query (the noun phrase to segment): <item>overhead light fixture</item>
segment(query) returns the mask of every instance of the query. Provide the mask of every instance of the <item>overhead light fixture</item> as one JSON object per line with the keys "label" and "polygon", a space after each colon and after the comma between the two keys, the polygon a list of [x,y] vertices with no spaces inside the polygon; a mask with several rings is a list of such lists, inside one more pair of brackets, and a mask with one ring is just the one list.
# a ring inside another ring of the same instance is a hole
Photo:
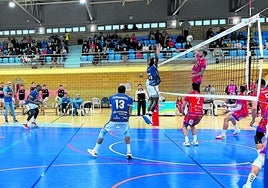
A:
{"label": "overhead light fixture", "polygon": [[80,4],[85,4],[86,2],[86,0],[80,0]]}
{"label": "overhead light fixture", "polygon": [[14,8],[15,7],[15,3],[13,2],[9,2],[9,7]]}

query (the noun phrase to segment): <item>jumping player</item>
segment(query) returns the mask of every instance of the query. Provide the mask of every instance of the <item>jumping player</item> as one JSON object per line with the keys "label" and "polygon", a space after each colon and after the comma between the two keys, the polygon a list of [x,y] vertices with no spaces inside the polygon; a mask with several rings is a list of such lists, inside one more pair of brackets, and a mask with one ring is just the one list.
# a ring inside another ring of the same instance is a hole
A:
{"label": "jumping player", "polygon": [[207,54],[207,51],[204,50],[200,52],[196,52],[195,54],[196,60],[192,68],[192,73],[191,77],[192,79],[192,83],[197,83],[199,86],[199,88],[201,84],[203,79],[203,74],[206,68],[206,58],[205,58]]}
{"label": "jumping player", "polygon": [[[182,144],[189,147],[190,145],[188,134],[188,126],[190,126],[193,137],[193,141],[192,144],[196,146],[200,144],[198,143],[197,138],[197,131],[195,126],[200,122],[203,116],[203,110],[204,98],[202,97],[198,97],[186,96],[184,99],[181,111],[181,114],[186,116],[184,118],[182,129],[185,140],[186,141]],[[188,94],[200,94],[199,84],[197,83],[192,83],[192,91]],[[188,113],[185,115],[185,113],[185,109],[188,104]]]}
{"label": "jumping player", "polygon": [[87,150],[91,156],[96,157],[98,156],[99,147],[100,147],[104,139],[104,137],[107,133],[116,129],[119,127],[124,135],[125,137],[125,141],[127,148],[127,153],[126,155],[127,159],[131,159],[132,157],[130,145],[129,121],[129,118],[131,114],[133,102],[133,99],[125,93],[127,88],[123,85],[122,85],[118,87],[118,93],[109,97],[109,100],[112,112],[111,113],[110,119],[104,126],[100,131],[97,142],[94,148],[95,149],[87,149]]}
{"label": "jumping player", "polygon": [[[216,136],[216,139],[224,139],[226,138],[226,134],[228,127],[229,121],[231,121],[235,129],[233,133],[235,135],[241,132],[236,123],[236,121],[239,121],[244,118],[248,116],[249,112],[248,111],[248,102],[245,100],[236,100],[236,103],[234,104],[227,104],[224,106],[228,107],[228,111],[226,112],[229,112],[227,116],[224,119],[222,132],[220,135]],[[240,90],[239,95],[241,96],[245,96],[246,90],[247,89],[243,86],[240,86]]]}
{"label": "jumping player", "polygon": [[158,68],[157,68],[159,60],[158,56],[160,52],[161,48],[161,46],[159,43],[158,45],[153,47],[155,57],[153,58],[148,59],[147,76],[146,85],[149,97],[149,105],[147,111],[147,115],[145,115],[143,116],[145,123],[150,124],[152,124],[150,116],[152,116],[152,114],[154,111],[158,103],[159,99],[159,85],[161,81],[161,79],[159,75]]}

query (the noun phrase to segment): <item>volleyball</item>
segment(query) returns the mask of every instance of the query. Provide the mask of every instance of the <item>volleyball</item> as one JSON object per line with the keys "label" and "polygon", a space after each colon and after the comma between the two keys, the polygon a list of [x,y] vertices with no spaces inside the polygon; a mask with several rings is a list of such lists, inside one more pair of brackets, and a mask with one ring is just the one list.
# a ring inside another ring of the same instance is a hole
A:
{"label": "volleyball", "polygon": [[188,35],[186,38],[187,42],[189,42],[193,41],[193,36],[192,35]]}

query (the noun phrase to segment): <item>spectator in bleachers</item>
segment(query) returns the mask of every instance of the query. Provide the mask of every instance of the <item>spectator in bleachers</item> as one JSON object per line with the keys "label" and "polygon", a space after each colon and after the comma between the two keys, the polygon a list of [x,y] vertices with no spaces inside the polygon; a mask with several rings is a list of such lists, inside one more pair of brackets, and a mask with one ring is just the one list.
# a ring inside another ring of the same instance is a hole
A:
{"label": "spectator in bleachers", "polygon": [[114,50],[115,52],[119,52],[123,50],[122,49],[120,45],[118,44],[117,44]]}
{"label": "spectator in bleachers", "polygon": [[237,40],[237,35],[236,31],[235,31],[231,33],[230,38],[232,40]]}
{"label": "spectator in bleachers", "polygon": [[181,43],[181,45],[184,41],[181,31],[180,31],[176,39],[176,43]]}
{"label": "spectator in bleachers", "polygon": [[187,19],[186,19],[182,22],[181,26],[183,33],[184,41],[186,41],[186,37],[188,36],[190,32],[191,26],[190,21],[189,23]]}
{"label": "spectator in bleachers", "polygon": [[223,39],[220,39],[219,43],[219,47],[222,48],[227,48],[227,45]]}
{"label": "spectator in bleachers", "polygon": [[228,39],[227,44],[226,44],[228,48],[231,48],[233,45],[231,39]]}
{"label": "spectator in bleachers", "polygon": [[206,33],[206,40],[214,36],[214,32],[213,32],[212,28],[209,28]]}
{"label": "spectator in bleachers", "polygon": [[238,39],[237,39],[234,44],[233,47],[233,48],[238,49],[242,49],[242,45]]}
{"label": "spectator in bleachers", "polygon": [[153,31],[150,31],[149,34],[148,39],[151,40],[155,40],[155,35]]}
{"label": "spectator in bleachers", "polygon": [[163,37],[162,32],[161,34],[159,30],[156,30],[155,35],[154,33],[156,42],[158,45],[159,43],[162,44],[162,41]]}
{"label": "spectator in bleachers", "polygon": [[137,44],[131,37],[128,47],[128,49],[136,49]]}
{"label": "spectator in bleachers", "polygon": [[128,25],[126,23],[123,28],[123,30],[126,30],[124,31],[128,30]]}
{"label": "spectator in bleachers", "polygon": [[145,43],[142,48],[142,51],[145,52],[149,52],[149,47],[147,43]]}
{"label": "spectator in bleachers", "polygon": [[193,47],[192,46],[190,42],[188,41],[187,41],[184,47],[185,49],[189,49]]}
{"label": "spectator in bleachers", "polygon": [[242,34],[244,33],[240,32],[239,31],[237,38],[238,40],[242,40],[245,41],[247,37]]}
{"label": "spectator in bleachers", "polygon": [[213,51],[213,56],[215,59],[215,63],[219,63],[220,61],[220,59],[223,55],[222,49],[218,46],[220,45],[216,45],[216,47]]}

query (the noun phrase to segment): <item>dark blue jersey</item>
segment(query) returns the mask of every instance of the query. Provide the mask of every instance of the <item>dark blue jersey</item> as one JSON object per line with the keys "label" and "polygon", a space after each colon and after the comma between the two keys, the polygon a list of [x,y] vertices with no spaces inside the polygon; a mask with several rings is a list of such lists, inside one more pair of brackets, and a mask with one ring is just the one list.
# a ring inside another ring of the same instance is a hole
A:
{"label": "dark blue jersey", "polygon": [[147,68],[147,74],[149,82],[149,85],[154,86],[156,86],[160,84],[161,80],[159,74],[159,73],[156,66],[154,65],[150,66]]}
{"label": "dark blue jersey", "polygon": [[133,99],[127,95],[122,93],[118,93],[118,94],[113,95],[109,97],[109,101],[111,106],[112,113],[111,114],[110,121],[117,122],[128,122],[129,120],[130,112],[129,114],[129,109],[132,105],[133,103]]}
{"label": "dark blue jersey", "polygon": [[31,90],[29,95],[25,103],[26,104],[30,103],[29,99],[32,101],[37,101],[38,99],[39,94],[38,93],[36,90],[36,89],[32,90]]}

